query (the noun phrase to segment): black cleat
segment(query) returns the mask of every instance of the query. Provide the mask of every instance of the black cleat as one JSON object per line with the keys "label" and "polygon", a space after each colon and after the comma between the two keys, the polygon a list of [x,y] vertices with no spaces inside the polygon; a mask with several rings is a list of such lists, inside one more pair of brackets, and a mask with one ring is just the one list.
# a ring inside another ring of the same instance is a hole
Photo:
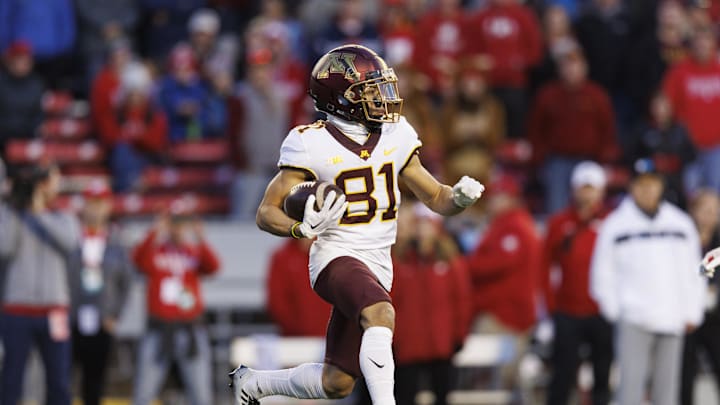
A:
{"label": "black cleat", "polygon": [[229,385],[233,392],[237,405],[260,405],[259,401],[250,394],[244,389],[248,380],[247,376],[251,375],[253,371],[248,367],[241,365],[228,375],[231,381]]}

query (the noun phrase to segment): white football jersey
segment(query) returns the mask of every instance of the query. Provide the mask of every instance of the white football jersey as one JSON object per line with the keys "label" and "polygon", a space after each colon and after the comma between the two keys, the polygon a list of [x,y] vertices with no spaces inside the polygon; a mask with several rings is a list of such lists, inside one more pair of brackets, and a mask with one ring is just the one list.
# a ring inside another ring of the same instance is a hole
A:
{"label": "white football jersey", "polygon": [[397,224],[396,219],[401,198],[398,186],[398,176],[410,160],[419,150],[421,143],[415,130],[402,116],[398,123],[383,123],[381,134],[372,133],[362,146],[346,136],[330,123],[319,121],[313,124],[297,127],[292,129],[282,144],[278,166],[282,169],[292,168],[305,171],[316,180],[331,182],[344,190],[349,205],[347,211],[336,226],[330,228],[319,237],[311,252],[311,279],[313,284],[318,274],[327,263],[338,256],[348,255],[364,259],[388,291],[392,281],[392,267],[388,248],[395,242]]}

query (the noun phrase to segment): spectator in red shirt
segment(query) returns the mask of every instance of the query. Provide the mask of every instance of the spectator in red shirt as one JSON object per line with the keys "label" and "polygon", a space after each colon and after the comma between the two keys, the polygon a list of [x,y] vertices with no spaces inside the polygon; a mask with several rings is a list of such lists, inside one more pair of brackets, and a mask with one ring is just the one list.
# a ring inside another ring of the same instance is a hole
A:
{"label": "spectator in red shirt", "polygon": [[200,285],[200,278],[216,273],[220,266],[218,258],[206,241],[201,223],[193,219],[181,201],[177,201],[170,206],[171,215],[161,214],[150,231],[134,252],[134,260],[138,269],[147,276],[147,303],[149,315],[148,328],[139,345],[133,405],[149,405],[160,390],[172,361],[179,369],[190,403],[195,405],[212,404],[211,350],[207,332],[202,325],[204,306]]}
{"label": "spectator in red shirt", "polygon": [[[553,316],[554,336],[552,356],[552,373],[547,401],[548,405],[567,405],[570,393],[577,380],[577,372],[580,362],[580,346],[586,344],[591,348],[590,359],[593,365],[594,381],[592,393],[592,405],[608,404],[610,398],[609,373],[613,354],[611,325],[599,315],[598,306],[589,294],[590,264],[598,227],[608,212],[603,205],[606,181],[605,173],[600,165],[589,160],[578,164],[573,171],[571,181],[573,192],[573,204],[550,218],[543,249],[542,281],[547,312]],[[560,283],[552,283],[559,277],[554,277],[554,270],[559,273]]]}
{"label": "spectator in red shirt", "polygon": [[579,161],[587,159],[603,162],[612,161],[619,153],[615,131],[614,116],[610,100],[606,92],[597,84],[587,79],[587,64],[577,45],[568,48],[558,54],[559,75],[560,79],[549,83],[541,88],[536,97],[530,116],[529,125],[529,139],[533,148],[533,159],[543,166],[541,175],[545,186],[545,196],[546,212],[553,213],[566,206],[569,201],[569,182],[572,169]]}
{"label": "spectator in red shirt", "polygon": [[420,381],[424,375],[429,377],[431,389],[435,395],[435,405],[447,404],[447,395],[452,388],[454,371],[451,361],[454,354],[461,349],[469,330],[471,312],[470,279],[466,266],[458,254],[457,247],[442,228],[441,218],[422,205],[409,205],[401,212],[399,225],[406,229],[400,231],[400,244],[396,244],[393,252],[394,282],[392,296],[397,315],[396,332],[394,339],[394,352],[396,359],[396,378],[395,393],[398,405],[414,405],[417,394],[420,390]]}
{"label": "spectator in red shirt", "polygon": [[692,43],[692,54],[690,58],[675,65],[666,75],[663,86],[665,93],[669,98],[679,121],[687,127],[691,138],[699,151],[698,167],[696,177],[699,177],[699,184],[693,185],[687,184],[692,188],[699,186],[705,186],[720,192],[720,123],[717,119],[717,113],[720,109],[720,61],[718,61],[716,41],[714,32],[709,29],[701,29],[695,33]]}
{"label": "spectator in red shirt", "polygon": [[465,38],[464,31],[465,18],[459,0],[441,0],[435,9],[430,10],[420,18],[415,27],[415,37],[413,46],[412,63],[417,70],[428,78],[431,84],[430,88],[434,93],[442,95],[453,88],[453,79],[462,50],[463,52]]}
{"label": "spectator in red shirt", "polygon": [[110,113],[98,121],[98,130],[101,141],[110,151],[110,164],[114,180],[114,189],[118,191],[126,191],[135,187],[145,166],[161,152],[167,143],[167,121],[162,111],[154,105],[151,95],[153,83],[148,69],[140,63],[129,63],[120,74],[120,86],[117,92],[117,98],[111,108]]}
{"label": "spectator in red shirt", "polygon": [[385,7],[381,16],[380,29],[381,38],[383,43],[384,57],[389,66],[398,67],[410,64],[413,56],[416,27],[409,10],[404,0],[384,0]]}
{"label": "spectator in red shirt", "polygon": [[529,69],[540,62],[542,55],[542,36],[536,16],[528,7],[514,0],[492,0],[487,7],[471,18],[468,23],[466,51],[469,55],[470,61],[478,67],[489,70],[489,82],[496,95],[503,103],[507,112],[506,125],[510,137],[524,137],[524,125],[526,110],[526,88],[528,80]]}
{"label": "spectator in red shirt", "polygon": [[251,64],[258,55],[265,53],[268,57],[267,63],[271,69],[273,80],[278,87],[278,92],[290,103],[290,119],[288,123],[288,129],[306,123],[312,119],[310,109],[307,103],[307,80],[308,70],[304,63],[294,55],[291,49],[291,31],[287,24],[261,17],[256,17],[250,24],[246,33],[246,54],[248,59],[247,63]]}
{"label": "spectator in red shirt", "polygon": [[123,38],[115,40],[110,43],[108,55],[106,63],[102,70],[95,77],[91,89],[91,93],[90,100],[92,117],[96,126],[107,125],[107,122],[114,120],[114,116],[113,107],[119,98],[120,78],[121,73],[126,66],[133,60],[133,54],[128,40]]}
{"label": "spectator in red shirt", "polygon": [[536,322],[536,296],[539,291],[539,269],[541,258],[541,241],[536,231],[533,219],[526,208],[522,206],[520,198],[520,187],[510,175],[501,174],[491,181],[485,197],[487,211],[490,222],[481,241],[467,257],[468,265],[472,279],[475,321],[474,332],[501,334],[512,337],[513,345],[513,359],[507,366],[503,366],[502,373],[504,388],[511,389],[515,387],[515,377],[519,360],[527,347],[530,330]]}
{"label": "spectator in red shirt", "polygon": [[271,258],[267,282],[267,310],[283,336],[324,336],[331,310],[330,304],[321,299],[312,289],[308,279],[309,250],[313,240],[307,239],[290,239],[274,252]]}

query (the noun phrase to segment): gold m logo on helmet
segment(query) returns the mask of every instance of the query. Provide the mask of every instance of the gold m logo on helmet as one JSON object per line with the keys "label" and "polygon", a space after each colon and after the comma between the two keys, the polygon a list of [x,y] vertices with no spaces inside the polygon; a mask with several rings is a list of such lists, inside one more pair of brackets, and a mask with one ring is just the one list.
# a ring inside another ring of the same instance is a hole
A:
{"label": "gold m logo on helmet", "polygon": [[330,53],[325,60],[318,72],[316,76],[317,79],[323,79],[328,78],[331,73],[344,74],[346,79],[360,80],[360,76],[354,64],[355,54],[347,53]]}

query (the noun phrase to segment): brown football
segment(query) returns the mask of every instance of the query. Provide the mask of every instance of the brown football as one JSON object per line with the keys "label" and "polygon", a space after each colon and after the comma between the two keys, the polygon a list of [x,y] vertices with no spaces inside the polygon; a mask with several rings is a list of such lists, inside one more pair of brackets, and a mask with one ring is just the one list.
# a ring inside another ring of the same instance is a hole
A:
{"label": "brown football", "polygon": [[307,199],[310,195],[315,195],[316,200],[315,209],[318,210],[322,207],[326,197],[331,191],[335,191],[337,196],[343,194],[343,191],[333,183],[321,181],[306,181],[293,186],[285,198],[283,206],[284,212],[290,217],[298,221],[303,221],[305,206]]}

